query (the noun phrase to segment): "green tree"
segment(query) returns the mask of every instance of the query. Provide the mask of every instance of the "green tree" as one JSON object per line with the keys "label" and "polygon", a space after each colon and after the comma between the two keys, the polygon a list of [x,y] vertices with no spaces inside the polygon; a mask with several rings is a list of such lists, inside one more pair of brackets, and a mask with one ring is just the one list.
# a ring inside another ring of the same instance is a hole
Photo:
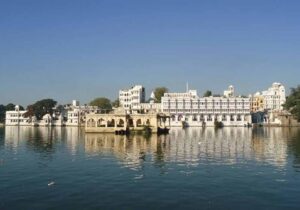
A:
{"label": "green tree", "polygon": [[26,117],[28,117],[37,116],[35,117],[39,120],[43,119],[42,118],[45,114],[49,114],[52,115],[53,113],[53,109],[56,105],[57,103],[55,100],[51,99],[44,99],[39,101],[38,101],[33,104],[28,106],[27,108],[27,112],[23,115]]}
{"label": "green tree", "polygon": [[6,110],[4,105],[1,104],[0,107],[0,123],[3,123],[5,118],[5,114]]}
{"label": "green tree", "polygon": [[168,92],[168,88],[164,87],[158,87],[156,88],[155,88],[154,92],[155,98],[157,103],[160,103],[161,102],[161,98],[162,98],[164,94]]}
{"label": "green tree", "polygon": [[208,90],[204,93],[203,97],[208,97],[212,96],[212,91]]}
{"label": "green tree", "polygon": [[6,105],[5,108],[6,111],[11,111],[15,110],[15,107],[16,105],[12,103],[10,103]]}
{"label": "green tree", "polygon": [[120,106],[120,102],[119,99],[116,99],[116,100],[112,102],[112,106],[116,108],[118,108]]}
{"label": "green tree", "polygon": [[289,111],[296,117],[299,122],[300,120],[300,85],[297,85],[299,86],[295,88],[291,88],[291,93],[287,98],[285,104],[283,105],[284,109],[288,110]]}
{"label": "green tree", "polygon": [[89,103],[89,105],[94,106],[96,106],[102,109],[109,110],[113,109],[112,108],[112,105],[110,100],[104,97],[98,97],[100,98],[96,98]]}

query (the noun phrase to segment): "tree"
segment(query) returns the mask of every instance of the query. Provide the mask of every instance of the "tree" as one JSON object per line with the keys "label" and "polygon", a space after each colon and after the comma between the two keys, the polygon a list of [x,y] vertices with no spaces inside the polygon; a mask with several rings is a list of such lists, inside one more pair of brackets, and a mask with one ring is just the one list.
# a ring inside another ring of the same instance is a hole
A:
{"label": "tree", "polygon": [[101,98],[96,98],[89,103],[90,106],[96,106],[102,109],[109,110],[110,110],[112,109],[112,105],[110,100],[104,97],[99,97]]}
{"label": "tree", "polygon": [[208,90],[204,93],[203,97],[208,97],[212,96],[212,91]]}
{"label": "tree", "polygon": [[112,106],[116,108],[120,107],[120,103],[119,99],[116,99],[116,100],[112,102]]}
{"label": "tree", "polygon": [[1,104],[0,107],[0,123],[3,123],[5,118],[5,114],[6,110],[4,105]]}
{"label": "tree", "polygon": [[15,109],[15,107],[16,105],[12,103],[10,103],[6,105],[5,108],[6,111],[14,111]]}
{"label": "tree", "polygon": [[157,103],[160,103],[161,102],[161,98],[162,98],[164,94],[168,92],[168,88],[164,87],[158,87],[156,88],[155,88],[154,92],[155,98]]}
{"label": "tree", "polygon": [[27,108],[27,112],[23,115],[26,117],[28,117],[37,116],[35,117],[39,120],[43,119],[42,118],[45,114],[49,114],[52,115],[53,113],[53,109],[56,105],[57,103],[55,100],[51,99],[44,99],[39,101],[38,101],[33,104],[28,106]]}
{"label": "tree", "polygon": [[288,110],[289,111],[296,117],[299,122],[300,120],[300,86],[299,84],[297,88],[291,88],[291,93],[287,98],[285,104],[283,105],[284,109]]}

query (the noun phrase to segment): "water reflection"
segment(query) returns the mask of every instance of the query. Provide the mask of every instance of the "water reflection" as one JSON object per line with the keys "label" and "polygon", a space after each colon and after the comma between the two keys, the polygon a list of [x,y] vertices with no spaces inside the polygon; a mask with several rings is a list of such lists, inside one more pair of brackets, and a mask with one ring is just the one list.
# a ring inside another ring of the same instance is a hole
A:
{"label": "water reflection", "polygon": [[282,167],[286,165],[287,161],[287,140],[290,135],[293,134],[293,130],[278,128],[259,128],[255,129],[239,128],[227,128],[216,130],[212,128],[204,129],[173,129],[169,135],[165,136],[158,136],[154,135],[147,139],[140,136],[134,136],[130,138],[104,134],[85,134],[85,145],[86,153],[94,154],[108,151],[112,153],[121,161],[126,165],[131,165],[135,166],[143,163],[144,158],[144,154],[150,154],[150,157],[154,163],[159,164],[166,162],[186,163],[192,165],[197,165],[203,163],[213,162],[215,164],[232,164],[249,160],[254,160],[271,164],[275,166]]}
{"label": "water reflection", "polygon": [[144,161],[152,162],[155,166],[162,168],[167,163],[173,162],[181,164],[188,164],[192,166],[209,163],[214,164],[232,164],[241,163],[247,161],[256,161],[273,165],[277,167],[284,167],[287,163],[287,158],[290,144],[291,150],[295,156],[295,165],[299,164],[300,160],[300,129],[276,128],[225,128],[217,130],[213,128],[199,129],[172,129],[169,135],[163,136],[159,136],[153,135],[148,138],[141,136],[116,136],[112,134],[84,134],[83,129],[73,128],[48,128],[40,127],[36,128],[30,127],[5,127],[5,136],[4,147],[12,152],[17,153],[19,149],[25,147],[36,152],[50,155],[56,152],[58,145],[65,147],[71,155],[75,155],[81,147],[87,156],[99,156],[112,155],[125,167],[136,169],[143,166]]}
{"label": "water reflection", "polygon": [[25,147],[30,150],[40,153],[48,154],[55,153],[56,149],[56,145],[62,143],[67,145],[68,150],[71,154],[75,154],[77,150],[79,144],[79,140],[83,138],[83,133],[82,129],[75,128],[69,127],[71,128],[44,127],[18,127],[6,126],[5,129],[5,148],[16,153],[21,149]]}

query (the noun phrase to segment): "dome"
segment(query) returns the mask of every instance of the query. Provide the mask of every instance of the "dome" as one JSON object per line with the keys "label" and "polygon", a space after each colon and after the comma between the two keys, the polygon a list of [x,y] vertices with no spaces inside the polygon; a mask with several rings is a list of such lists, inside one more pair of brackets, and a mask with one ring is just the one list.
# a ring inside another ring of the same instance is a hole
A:
{"label": "dome", "polygon": [[49,114],[45,114],[43,117],[43,119],[51,119],[51,115]]}

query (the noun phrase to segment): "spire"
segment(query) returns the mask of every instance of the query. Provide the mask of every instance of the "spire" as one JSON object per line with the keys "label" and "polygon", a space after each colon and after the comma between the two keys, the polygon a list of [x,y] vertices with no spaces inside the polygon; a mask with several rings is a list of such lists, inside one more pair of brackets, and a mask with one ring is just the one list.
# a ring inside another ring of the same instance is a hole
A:
{"label": "spire", "polygon": [[187,81],[186,86],[186,92],[190,91],[189,90],[189,86]]}
{"label": "spire", "polygon": [[152,92],[150,98],[153,99],[155,99],[155,95],[153,91]]}

